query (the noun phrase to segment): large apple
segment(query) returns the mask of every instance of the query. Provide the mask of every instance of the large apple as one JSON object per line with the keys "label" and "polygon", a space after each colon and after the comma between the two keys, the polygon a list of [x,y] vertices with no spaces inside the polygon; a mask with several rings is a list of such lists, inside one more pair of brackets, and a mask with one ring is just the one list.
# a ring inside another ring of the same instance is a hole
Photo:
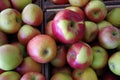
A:
{"label": "large apple", "polygon": [[51,2],[55,4],[59,4],[59,5],[68,3],[68,0],[48,0]]}
{"label": "large apple", "polygon": [[12,33],[10,34],[15,33],[19,30],[19,29],[21,26],[22,21],[20,12],[17,11],[17,10],[10,8],[6,8],[8,9],[3,10],[0,15],[0,30],[6,33]]}
{"label": "large apple", "polygon": [[68,50],[67,57],[67,61],[70,66],[75,69],[84,69],[90,66],[93,60],[93,54],[92,49],[87,43],[83,42],[77,42],[79,43],[74,43]]}
{"label": "large apple", "polygon": [[41,33],[40,31],[32,26],[28,25],[23,25],[19,30],[17,35],[19,42],[23,44],[23,45],[27,45],[28,41],[34,37],[35,36]]}
{"label": "large apple", "polygon": [[42,73],[36,72],[30,72],[26,73],[22,76],[20,80],[46,80],[44,75]]}
{"label": "large apple", "polygon": [[34,26],[40,26],[43,20],[43,12],[40,6],[36,5],[38,4],[30,3],[32,4],[29,4],[26,6],[25,7],[22,11],[22,19],[24,23]]}
{"label": "large apple", "polygon": [[45,63],[49,62],[56,57],[57,47],[55,40],[51,37],[45,34],[41,34],[37,35],[31,39],[28,43],[27,48],[28,53],[31,57],[32,59],[40,63]]}
{"label": "large apple", "polygon": [[8,41],[7,36],[4,32],[0,31],[0,46],[4,44],[8,43]]}
{"label": "large apple", "polygon": [[101,46],[105,48],[106,49],[113,49],[117,47],[118,47],[120,40],[120,30],[114,26],[110,26],[103,28],[99,33],[98,38]]}
{"label": "large apple", "polygon": [[95,22],[99,22],[105,19],[105,18],[107,14],[107,10],[106,6],[102,1],[98,0],[92,0],[94,1],[90,1],[85,7],[85,13],[88,19]]}
{"label": "large apple", "polygon": [[5,71],[7,72],[2,72],[4,73],[0,74],[0,80],[20,80],[21,75],[17,72],[13,71]]}
{"label": "large apple", "polygon": [[10,1],[11,0],[1,0],[0,3],[0,11],[5,10],[3,9],[11,8],[12,7]]}
{"label": "large apple", "polygon": [[11,3],[13,7],[14,8],[21,11],[22,9],[23,11],[24,7],[33,2],[31,1],[33,0],[11,0]]}
{"label": "large apple", "polygon": [[67,44],[71,44],[76,42],[82,39],[85,33],[85,27],[84,20],[80,15],[73,11],[66,9],[62,9],[64,10],[59,11],[55,16],[52,23],[52,29],[54,34],[57,39],[63,43]]}
{"label": "large apple", "polygon": [[0,47],[0,69],[7,70],[12,70],[19,66],[21,63],[23,59],[22,54],[21,56],[19,48],[11,44],[5,44],[1,46]]}

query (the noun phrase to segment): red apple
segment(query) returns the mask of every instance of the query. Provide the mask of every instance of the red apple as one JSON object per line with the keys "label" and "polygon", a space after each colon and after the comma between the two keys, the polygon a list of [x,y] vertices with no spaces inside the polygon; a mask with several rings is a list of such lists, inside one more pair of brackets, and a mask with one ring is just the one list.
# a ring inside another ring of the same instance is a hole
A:
{"label": "red apple", "polygon": [[0,74],[4,72],[4,70],[0,69]]}
{"label": "red apple", "polygon": [[59,4],[59,5],[68,3],[68,0],[51,0],[49,1],[55,4]]}
{"label": "red apple", "polygon": [[7,44],[8,42],[7,36],[4,32],[0,31],[0,46],[4,44]]}
{"label": "red apple", "polygon": [[88,19],[94,22],[99,22],[105,19],[105,18],[107,14],[107,10],[106,6],[102,1],[98,0],[92,0],[94,1],[90,1],[85,7],[85,13]]}
{"label": "red apple", "polygon": [[85,27],[83,18],[75,12],[67,9],[66,9],[59,11],[55,16],[52,23],[52,29],[55,36],[60,42],[67,44],[71,44],[76,42],[82,39],[85,33]]}
{"label": "red apple", "polygon": [[120,30],[114,26],[110,26],[103,28],[99,33],[98,38],[101,46],[105,48],[106,49],[116,49],[114,48],[118,47],[120,40]]}
{"label": "red apple", "polygon": [[28,53],[32,59],[40,63],[45,63],[49,62],[56,57],[57,46],[55,40],[51,37],[45,34],[40,34],[34,37],[28,42],[27,49]]}
{"label": "red apple", "polygon": [[87,43],[81,42],[77,42],[79,43],[74,43],[68,50],[67,57],[67,61],[70,66],[75,69],[84,69],[90,66],[93,60],[93,56],[92,49]]}
{"label": "red apple", "polygon": [[20,43],[24,44],[22,45],[27,45],[28,41],[34,37],[35,36],[41,33],[40,31],[32,26],[28,25],[23,25],[18,32],[17,36]]}
{"label": "red apple", "polygon": [[20,80],[45,80],[45,76],[41,73],[37,72],[30,72],[26,73],[22,76]]}
{"label": "red apple", "polygon": [[22,19],[24,23],[34,26],[40,26],[43,20],[43,12],[40,6],[36,5],[38,4],[30,3],[32,4],[29,4],[26,6],[25,7],[22,11]]}
{"label": "red apple", "polygon": [[0,11],[5,10],[3,9],[11,8],[11,5],[10,0],[1,0],[0,3]]}

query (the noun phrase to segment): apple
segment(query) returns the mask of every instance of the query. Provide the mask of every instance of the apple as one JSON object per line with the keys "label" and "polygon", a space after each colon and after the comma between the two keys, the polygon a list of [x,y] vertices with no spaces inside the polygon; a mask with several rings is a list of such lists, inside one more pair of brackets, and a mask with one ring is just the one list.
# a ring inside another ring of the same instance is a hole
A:
{"label": "apple", "polygon": [[14,46],[11,44],[5,44],[1,46],[0,47],[0,69],[5,70],[12,70],[19,66],[22,62],[23,58],[21,54],[20,55],[20,51],[18,47]]}
{"label": "apple", "polygon": [[22,76],[20,80],[45,80],[45,76],[41,73],[37,72],[30,72],[26,73]]}
{"label": "apple", "polygon": [[106,6],[102,1],[98,0],[95,0],[91,1],[86,5],[84,9],[85,11],[86,17],[90,20],[94,22],[99,22],[105,19],[105,18],[107,14],[107,10]]}
{"label": "apple", "polygon": [[93,60],[91,66],[91,67],[96,70],[104,68],[107,64],[108,60],[108,54],[107,50],[100,46],[92,46],[93,56]]}
{"label": "apple", "polygon": [[106,49],[116,49],[114,48],[118,47],[120,40],[120,30],[114,26],[108,26],[110,27],[106,27],[102,29],[99,33],[98,37],[100,45]]}
{"label": "apple", "polygon": [[15,33],[20,29],[22,22],[20,11],[19,13],[17,10],[10,8],[6,8],[8,9],[3,9],[5,10],[1,11],[0,16],[0,30],[6,33],[11,34]]}
{"label": "apple", "polygon": [[32,0],[11,0],[11,3],[13,7],[14,8],[20,11],[22,11],[24,8],[26,6],[31,3],[32,3]]}
{"label": "apple", "polygon": [[93,59],[93,55],[92,48],[90,47],[91,46],[84,42],[76,42],[78,43],[74,43],[68,50],[67,55],[67,61],[70,66],[75,69],[84,69],[88,67],[92,64]]}
{"label": "apple", "polygon": [[66,9],[71,10],[77,13],[84,19],[85,19],[85,15],[83,10],[79,7],[75,6],[69,6],[64,9]]}
{"label": "apple", "polygon": [[52,29],[55,36],[59,41],[65,44],[72,44],[82,39],[85,33],[85,26],[83,18],[75,12],[67,9],[62,9],[64,10],[60,10],[59,13],[58,11],[54,18],[52,24]]}
{"label": "apple", "polygon": [[66,46],[60,45],[58,46],[57,47],[57,53],[56,57],[52,60],[49,62],[53,65],[52,66],[56,67],[60,67],[65,66],[65,65],[67,62],[66,57],[67,49],[64,47]]}
{"label": "apple", "polygon": [[80,7],[84,7],[90,0],[69,0],[70,5]]}
{"label": "apple", "polygon": [[3,9],[11,8],[12,7],[10,1],[11,0],[1,0],[0,3],[0,11],[5,10]]}
{"label": "apple", "polygon": [[41,33],[37,28],[35,28],[32,26],[26,24],[22,26],[19,30],[17,35],[19,42],[23,44],[23,45],[27,45],[28,41],[34,37],[35,36]]}
{"label": "apple", "polygon": [[38,35],[37,35],[30,40],[27,45],[27,49],[28,53],[32,59],[39,63],[48,63],[49,62],[56,57],[57,47],[55,40],[51,37],[45,34],[40,34]]}
{"label": "apple", "polygon": [[16,68],[16,71],[20,73],[22,75],[23,75],[28,72],[41,72],[42,68],[41,70],[41,64],[40,64],[35,61],[30,57],[29,56],[24,58],[22,63]]}
{"label": "apple", "polygon": [[120,25],[120,15],[117,13],[120,13],[120,8],[114,8],[112,9],[108,12],[108,13],[106,17],[107,21],[111,23],[113,25],[119,27]]}
{"label": "apple", "polygon": [[0,74],[4,72],[4,70],[0,69]]}
{"label": "apple", "polygon": [[50,80],[73,80],[71,76],[65,73],[59,72],[51,76]]}
{"label": "apple", "polygon": [[40,26],[43,20],[43,12],[41,8],[41,7],[36,4],[32,3],[31,3],[26,6],[25,7],[22,11],[22,18],[23,22],[29,25],[36,26]]}
{"label": "apple", "polygon": [[48,0],[51,2],[58,5],[59,3],[59,5],[68,3],[68,0]]}
{"label": "apple", "polygon": [[20,80],[21,75],[17,72],[13,71],[5,71],[7,72],[2,72],[4,73],[0,74],[0,80]]}
{"label": "apple", "polygon": [[92,68],[88,67],[88,68],[82,70],[80,69],[74,69],[72,73],[73,80],[98,80],[98,78],[96,74],[96,73]]}
{"label": "apple", "polygon": [[118,55],[120,55],[120,51],[116,51],[116,52],[112,54],[108,60],[108,66],[111,72],[115,74],[116,75],[120,76],[120,67],[119,69],[120,65],[120,61],[118,60],[120,60],[120,56]]}
{"label": "apple", "polygon": [[0,46],[8,43],[8,41],[7,36],[4,32],[0,31]]}
{"label": "apple", "polygon": [[86,29],[84,38],[85,42],[92,42],[96,39],[98,32],[98,27],[96,23],[91,21],[85,21],[85,25]]}

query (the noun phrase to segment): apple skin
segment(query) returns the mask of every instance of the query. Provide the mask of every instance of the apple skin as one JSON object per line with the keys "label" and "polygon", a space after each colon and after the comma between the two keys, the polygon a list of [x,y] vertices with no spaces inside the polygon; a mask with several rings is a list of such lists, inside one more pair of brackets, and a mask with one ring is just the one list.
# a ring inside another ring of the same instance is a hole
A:
{"label": "apple skin", "polygon": [[32,3],[31,3],[26,6],[25,7],[22,11],[22,18],[23,22],[29,25],[36,26],[40,26],[43,20],[43,12],[41,8],[41,7],[36,4]]}
{"label": "apple skin", "polygon": [[72,73],[73,80],[98,80],[98,78],[95,72],[92,68],[88,67],[88,68],[82,70],[80,69],[74,69]]}
{"label": "apple skin", "polygon": [[74,43],[68,50],[67,57],[67,61],[70,66],[75,69],[84,69],[90,66],[93,60],[93,56],[92,49],[87,43],[83,42],[77,42],[79,43]]}
{"label": "apple skin", "polygon": [[17,72],[13,71],[5,71],[7,72],[2,72],[4,73],[0,74],[0,80],[20,80],[21,75]]}
{"label": "apple skin", "polygon": [[69,0],[70,5],[80,7],[84,7],[90,0]]}
{"label": "apple skin", "polygon": [[45,76],[41,73],[37,72],[30,72],[26,73],[22,76],[20,80],[45,80]]}
{"label": "apple skin", "polygon": [[20,28],[22,23],[21,15],[20,12],[17,11],[17,10],[10,8],[6,8],[8,9],[3,9],[5,10],[1,11],[0,18],[0,30],[4,32],[9,34],[13,34],[17,32]]}
{"label": "apple skin", "polygon": [[19,66],[22,62],[23,58],[21,54],[20,55],[20,51],[18,47],[14,46],[11,44],[5,44],[1,46],[0,47],[0,69],[5,70],[12,70]]}
{"label": "apple skin", "polygon": [[10,1],[11,0],[1,0],[0,3],[0,11],[5,10],[3,9],[11,8],[12,7]]}
{"label": "apple skin", "polygon": [[118,52],[113,53],[108,60],[108,66],[111,72],[115,74],[116,75],[120,76],[120,67],[119,69],[120,65],[120,61],[118,60],[120,60],[120,56],[118,55],[120,55],[120,51],[116,51]]}
{"label": "apple skin", "polygon": [[24,9],[24,7],[33,2],[31,1],[33,0],[11,0],[12,7],[20,11]]}
{"label": "apple skin", "polygon": [[94,1],[90,1],[85,7],[85,11],[86,17],[90,20],[94,22],[99,22],[105,19],[105,18],[107,14],[107,9],[105,5],[102,1],[98,0],[92,0]]}
{"label": "apple skin", "polygon": [[4,70],[0,69],[0,74],[4,72]]}
{"label": "apple skin", "polygon": [[64,4],[68,3],[68,0],[48,0],[51,2],[58,5]]}
{"label": "apple skin", "polygon": [[22,63],[16,68],[16,71],[20,73],[22,75],[23,75],[28,72],[41,72],[41,64],[40,64],[36,62],[30,57],[29,56],[24,58]]}
{"label": "apple skin", "polygon": [[118,47],[120,40],[120,30],[114,26],[110,26],[103,28],[99,33],[98,38],[100,45],[106,49],[116,49],[114,48]]}
{"label": "apple skin", "polygon": [[65,44],[72,44],[82,39],[85,33],[85,28],[84,19],[83,21],[82,17],[80,17],[76,12],[66,9],[62,9],[64,10],[59,11],[55,16],[52,23],[52,29],[55,36],[59,41]]}
{"label": "apple skin", "polygon": [[85,21],[85,25],[86,29],[84,38],[85,42],[91,42],[95,40],[97,36],[98,32],[98,27],[96,23],[91,21]]}
{"label": "apple skin", "polygon": [[8,41],[7,36],[4,32],[0,31],[0,46],[8,43]]}
{"label": "apple skin", "polygon": [[94,58],[92,62],[91,67],[96,70],[104,68],[107,64],[108,60],[108,52],[106,51],[107,50],[100,46],[92,46],[93,55],[93,59]]}
{"label": "apple skin", "polygon": [[45,34],[40,34],[38,35],[37,35],[31,39],[28,43],[27,48],[28,53],[32,59],[39,63],[45,63],[49,62],[56,57],[57,47],[55,40],[51,37]]}
{"label": "apple skin", "polygon": [[41,34],[41,32],[36,28],[35,28],[32,26],[25,24],[27,25],[23,25],[19,30],[17,35],[19,42],[23,44],[23,45],[27,45],[27,44],[29,41],[31,39],[35,36],[39,34]]}

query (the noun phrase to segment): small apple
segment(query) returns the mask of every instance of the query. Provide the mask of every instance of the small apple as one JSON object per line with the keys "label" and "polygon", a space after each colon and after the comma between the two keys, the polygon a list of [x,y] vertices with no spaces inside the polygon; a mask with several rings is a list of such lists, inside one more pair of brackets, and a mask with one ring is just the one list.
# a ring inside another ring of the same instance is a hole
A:
{"label": "small apple", "polygon": [[48,0],[51,2],[55,4],[59,4],[59,5],[68,3],[68,0]]}
{"label": "small apple", "polygon": [[32,26],[25,24],[27,25],[23,25],[19,30],[17,35],[19,42],[23,44],[23,45],[27,45],[28,41],[34,37],[35,36],[41,33],[37,28],[35,28]]}
{"label": "small apple", "polygon": [[75,69],[84,69],[90,66],[93,60],[93,55],[92,48],[90,47],[91,46],[84,42],[76,42],[78,43],[74,43],[68,50],[67,57],[67,61],[70,66]]}
{"label": "small apple", "polygon": [[85,27],[84,20],[80,15],[73,11],[66,9],[62,9],[64,10],[60,10],[59,13],[58,11],[54,18],[52,24],[52,29],[55,36],[60,42],[67,44],[72,44],[82,39],[85,33]]}
{"label": "small apple", "polygon": [[11,0],[1,0],[0,3],[0,12],[5,9],[10,8],[12,7],[10,1]]}
{"label": "small apple", "polygon": [[19,48],[11,44],[5,44],[1,46],[0,47],[0,69],[5,70],[12,70],[19,66],[21,63],[23,59],[22,54],[21,56]]}
{"label": "small apple", "polygon": [[7,72],[2,72],[4,73],[0,74],[0,80],[20,80],[21,75],[17,72],[13,71],[5,71]]}
{"label": "small apple", "polygon": [[0,31],[0,46],[4,44],[7,44],[8,42],[7,36],[4,32]]}
{"label": "small apple", "polygon": [[36,26],[40,26],[43,20],[43,12],[41,8],[41,7],[36,4],[32,3],[31,3],[26,6],[25,7],[22,11],[22,18],[23,22],[29,25]]}
{"label": "small apple", "polygon": [[85,7],[85,13],[88,19],[94,22],[99,22],[105,19],[105,18],[107,14],[107,10],[106,6],[102,1],[98,0],[92,0],[94,1],[90,1]]}
{"label": "small apple", "polygon": [[10,8],[6,8],[8,9],[3,9],[5,10],[1,11],[0,16],[0,30],[6,33],[12,34],[17,32],[20,28],[22,23],[21,15],[20,12],[17,11],[17,10]]}
{"label": "small apple", "polygon": [[27,49],[28,53],[32,59],[39,63],[45,63],[49,62],[56,57],[57,47],[55,40],[51,37],[45,34],[40,34],[38,35],[37,35],[30,40],[27,45]]}
{"label": "small apple", "polygon": [[20,80],[45,80],[45,76],[41,73],[37,72],[30,72],[26,73],[22,76]]}
{"label": "small apple", "polygon": [[98,37],[100,45],[106,49],[116,49],[114,48],[118,47],[120,40],[120,30],[114,26],[110,26],[103,28],[99,33]]}

